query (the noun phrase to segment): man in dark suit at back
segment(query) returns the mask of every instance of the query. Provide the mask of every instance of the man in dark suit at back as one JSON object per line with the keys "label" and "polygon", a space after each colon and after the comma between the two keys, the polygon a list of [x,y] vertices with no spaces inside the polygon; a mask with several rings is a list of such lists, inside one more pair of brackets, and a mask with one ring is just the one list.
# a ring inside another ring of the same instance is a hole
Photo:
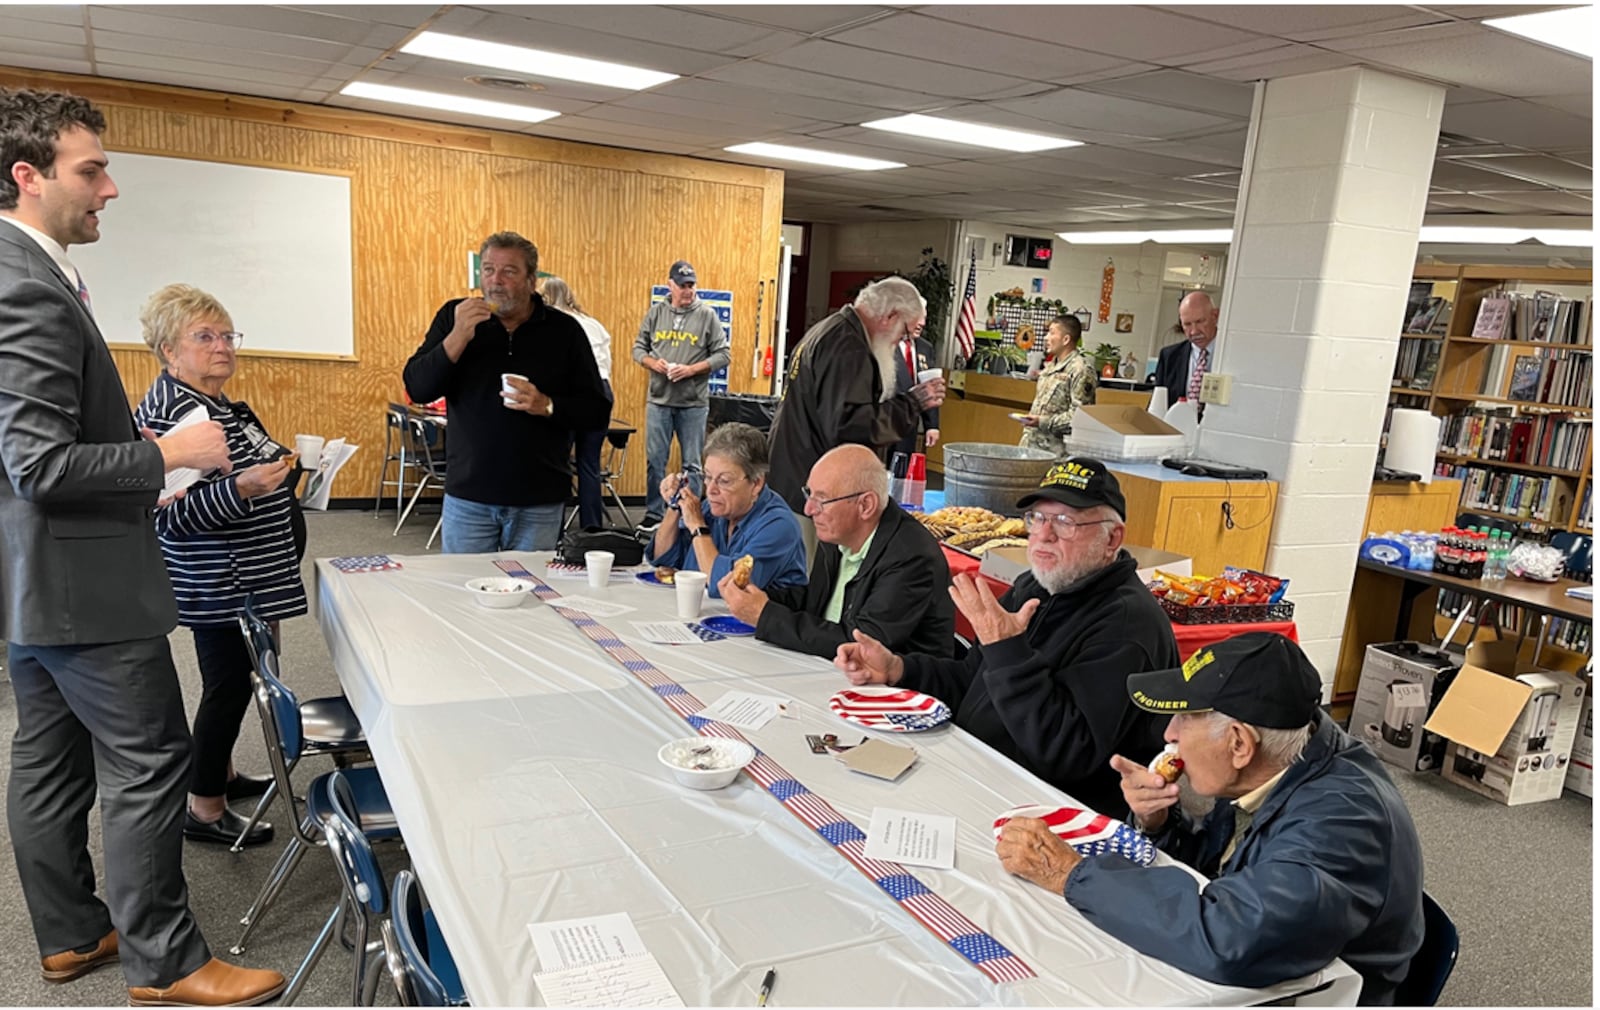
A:
{"label": "man in dark suit at back", "polygon": [[[936,367],[932,344],[921,336],[923,327],[919,325],[907,333],[896,345],[896,392],[908,390],[917,383],[917,373]],[[922,411],[920,421],[926,447],[930,448],[938,444],[940,438],[939,421],[939,408],[935,406]],[[917,431],[913,431],[892,447],[891,452],[902,452],[908,456],[917,451]]]}
{"label": "man in dark suit at back", "polygon": [[[120,958],[132,1005],[255,1005],[278,995],[285,983],[278,972],[241,969],[212,958],[188,905],[180,836],[192,742],[166,635],[176,624],[176,606],[150,515],[170,469],[226,470],[230,457],[221,425],[210,420],[160,439],[140,439],[114,362],[91,314],[88,288],[65,248],[99,239],[99,213],[117,194],[99,137],[106,120],[87,100],[57,93],[0,89],[0,630],[4,630],[17,715],[6,807],[12,843],[47,982],[66,982]],[[105,901],[96,895],[95,871],[87,849],[88,815],[99,792],[104,837]]]}
{"label": "man in dark suit at back", "polygon": [[1185,339],[1161,349],[1154,382],[1167,388],[1169,405],[1185,397],[1198,403],[1201,377],[1211,368],[1211,346],[1216,336],[1219,312],[1205,292],[1196,291],[1184,296],[1179,305],[1179,320]]}

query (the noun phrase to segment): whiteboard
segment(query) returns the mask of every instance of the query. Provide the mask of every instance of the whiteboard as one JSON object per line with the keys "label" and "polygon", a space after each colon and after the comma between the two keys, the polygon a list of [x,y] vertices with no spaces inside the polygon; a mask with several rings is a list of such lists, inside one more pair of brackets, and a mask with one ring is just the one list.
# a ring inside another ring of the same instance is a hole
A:
{"label": "whiteboard", "polygon": [[89,288],[94,315],[108,343],[145,346],[138,319],[141,307],[154,291],[170,283],[189,283],[215,296],[229,312],[235,329],[245,334],[243,353],[263,351],[312,356],[354,356],[354,341],[350,181],[349,177],[110,151],[109,171],[121,194],[100,213],[101,237],[97,243],[73,247],[69,253]]}

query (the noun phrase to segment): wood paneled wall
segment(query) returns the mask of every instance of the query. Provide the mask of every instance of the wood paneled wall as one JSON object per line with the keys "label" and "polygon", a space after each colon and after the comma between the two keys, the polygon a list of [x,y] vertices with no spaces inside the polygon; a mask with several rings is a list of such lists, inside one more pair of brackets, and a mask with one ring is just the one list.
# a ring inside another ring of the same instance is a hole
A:
{"label": "wood paneled wall", "polygon": [[[515,229],[539,246],[541,270],[566,278],[586,310],[611,331],[616,415],[641,429],[631,445],[621,491],[643,494],[645,465],[643,432],[646,374],[630,357],[652,284],[664,283],[668,265],[682,257],[695,265],[702,287],[735,292],[730,389],[764,392],[767,381],[752,378],[752,360],[773,334],[783,177],[780,171],[594,146],[307,105],[0,67],[0,85],[55,88],[85,95],[105,110],[113,179],[117,151],[349,173],[352,179],[355,362],[244,354],[227,393],[252,404],[277,439],[290,444],[296,432],[345,437],[363,446],[334,487],[334,497],[370,496],[382,455],[385,403],[403,399],[401,372],[442,301],[465,294],[466,255],[494,230]],[[137,404],[157,372],[157,363],[147,351],[115,351],[131,401]],[[103,228],[117,228],[115,201],[104,214]],[[235,317],[234,324],[248,334],[252,321]],[[764,293],[757,333],[757,295]]]}

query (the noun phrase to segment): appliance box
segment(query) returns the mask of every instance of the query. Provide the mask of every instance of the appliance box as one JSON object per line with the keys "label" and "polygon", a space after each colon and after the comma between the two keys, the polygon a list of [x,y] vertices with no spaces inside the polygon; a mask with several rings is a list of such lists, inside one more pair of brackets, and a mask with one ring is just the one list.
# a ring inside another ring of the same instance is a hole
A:
{"label": "appliance box", "polygon": [[1581,712],[1571,754],[1571,759],[1565,783],[1565,787],[1586,796],[1593,797],[1593,759],[1592,708],[1592,683],[1586,682]]}
{"label": "appliance box", "polygon": [[1460,660],[1441,649],[1405,641],[1368,645],[1349,722],[1351,734],[1367,743],[1386,762],[1409,771],[1438,772],[1443,762],[1446,740],[1424,729],[1424,722],[1437,706],[1460,669]]}
{"label": "appliance box", "polygon": [[1469,647],[1464,665],[1425,727],[1449,740],[1441,775],[1463,787],[1509,806],[1559,798],[1565,781],[1587,688],[1586,683],[1571,674],[1537,669],[1519,661],[1515,640],[1482,642]]}

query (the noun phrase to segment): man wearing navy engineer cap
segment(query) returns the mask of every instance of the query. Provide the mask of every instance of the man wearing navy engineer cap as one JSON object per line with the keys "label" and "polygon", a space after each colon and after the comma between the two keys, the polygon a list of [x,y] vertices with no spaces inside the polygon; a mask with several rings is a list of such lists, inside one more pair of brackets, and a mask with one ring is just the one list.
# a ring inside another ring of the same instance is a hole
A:
{"label": "man wearing navy engineer cap", "polygon": [[1423,937],[1421,846],[1405,803],[1370,749],[1341,730],[1319,707],[1322,684],[1317,672],[1296,644],[1276,633],[1253,631],[1199,650],[1179,668],[1129,676],[1126,687],[1134,706],[1171,717],[1164,738],[1177,748],[1193,793],[1218,799],[1208,816],[1197,822],[1176,805],[1180,789],[1135,760],[1112,757],[1134,824],[1165,851],[1211,879],[1201,890],[1187,870],[1174,866],[1140,868],[1117,854],[1081,857],[1037,819],[1013,819],[1003,830],[996,849],[1006,870],[1062,895],[1092,923],[1135,949],[1214,983],[1258,988],[1305,976],[1341,958],[1362,976],[1361,1004],[1391,1004]]}
{"label": "man wearing navy engineer cap", "polygon": [[955,575],[949,592],[979,639],[964,659],[894,654],[858,628],[839,649],[834,662],[856,684],[889,684],[924,692],[948,703],[957,725],[1097,812],[1119,815],[1124,810],[1118,777],[1107,764],[1115,752],[1150,759],[1160,749],[1161,720],[1132,706],[1123,685],[1130,674],[1176,666],[1180,658],[1169,620],[1137,575],[1137,562],[1122,548],[1126,505],[1115,476],[1099,461],[1079,457],[1052,466],[1037,489],[1017,502],[1027,526],[1029,569],[1000,600],[970,575]]}

